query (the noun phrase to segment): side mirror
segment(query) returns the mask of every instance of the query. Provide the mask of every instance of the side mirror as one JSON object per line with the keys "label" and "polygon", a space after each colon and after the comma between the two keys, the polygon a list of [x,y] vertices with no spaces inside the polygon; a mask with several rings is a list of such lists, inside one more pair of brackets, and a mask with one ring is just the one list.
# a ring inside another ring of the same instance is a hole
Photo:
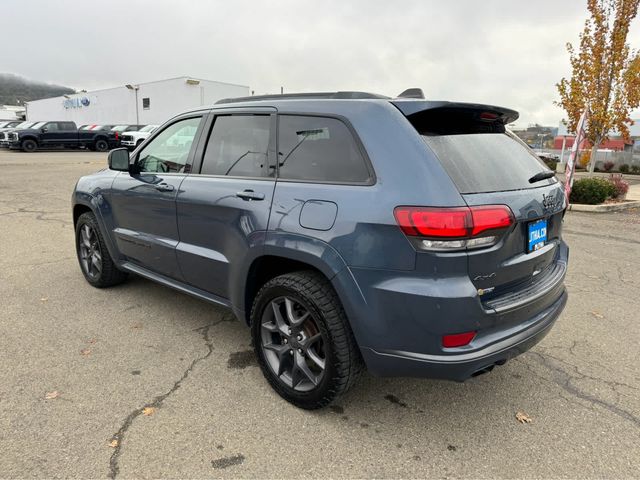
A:
{"label": "side mirror", "polygon": [[41,128],[41,133],[45,133],[49,130],[45,127]]}
{"label": "side mirror", "polygon": [[124,148],[116,148],[118,149],[111,150],[108,155],[108,163],[109,169],[117,171],[129,171],[129,153],[128,149]]}

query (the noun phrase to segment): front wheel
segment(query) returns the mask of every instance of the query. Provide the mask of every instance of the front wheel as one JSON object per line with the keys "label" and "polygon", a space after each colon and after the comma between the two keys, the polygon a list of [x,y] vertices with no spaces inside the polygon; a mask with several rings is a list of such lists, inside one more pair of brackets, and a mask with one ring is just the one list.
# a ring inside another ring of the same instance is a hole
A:
{"label": "front wheel", "polygon": [[88,212],[81,215],[76,224],[76,246],[77,254],[81,269],[84,276],[88,283],[95,287],[100,288],[109,287],[123,282],[128,277],[126,273],[119,270],[113,261],[106,246],[105,242],[96,219],[93,213]]}
{"label": "front wheel", "polygon": [[106,152],[109,148],[108,142],[106,140],[102,139],[98,139],[95,143],[94,148],[96,151],[101,152]]}
{"label": "front wheel", "polygon": [[254,301],[251,315],[253,344],[262,372],[275,391],[290,403],[305,409],[323,408],[348,390],[361,372],[363,363],[343,309],[335,292],[327,280],[317,272],[302,271],[286,274],[272,279],[261,288]]}
{"label": "front wheel", "polygon": [[36,151],[38,147],[38,146],[37,142],[31,139],[27,139],[22,142],[21,147],[24,152],[31,153]]}

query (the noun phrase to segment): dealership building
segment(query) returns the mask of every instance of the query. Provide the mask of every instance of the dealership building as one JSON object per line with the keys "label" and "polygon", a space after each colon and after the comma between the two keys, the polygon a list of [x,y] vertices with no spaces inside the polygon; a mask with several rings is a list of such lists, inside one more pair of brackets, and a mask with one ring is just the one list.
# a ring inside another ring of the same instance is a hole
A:
{"label": "dealership building", "polygon": [[249,87],[245,86],[190,77],[179,77],[169,79],[137,84],[129,84],[107,89],[73,94],[28,102],[26,106],[26,119],[32,121],[55,120],[66,121],[74,121],[77,125],[90,124],[161,124],[173,116],[183,111],[213,104],[220,99],[249,95]]}

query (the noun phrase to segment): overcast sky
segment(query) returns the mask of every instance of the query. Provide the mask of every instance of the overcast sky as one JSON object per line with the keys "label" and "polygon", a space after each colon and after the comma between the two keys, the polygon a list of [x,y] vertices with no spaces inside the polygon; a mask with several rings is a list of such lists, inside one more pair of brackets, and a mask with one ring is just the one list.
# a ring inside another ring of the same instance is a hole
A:
{"label": "overcast sky", "polygon": [[[0,25],[0,36],[16,41],[3,42],[0,70],[79,89],[94,89],[185,75],[247,85],[258,94],[279,92],[281,85],[287,91],[365,90],[393,96],[410,87],[422,87],[427,98],[490,103],[514,108],[522,113],[518,126],[536,122],[556,126],[564,113],[551,103],[557,98],[555,83],[570,71],[565,42],[576,42],[586,16],[586,0],[541,0],[533,1],[483,0],[350,1],[142,0],[110,0],[106,2],[87,0],[4,0]],[[640,25],[637,18],[630,32],[631,46],[640,47]]]}

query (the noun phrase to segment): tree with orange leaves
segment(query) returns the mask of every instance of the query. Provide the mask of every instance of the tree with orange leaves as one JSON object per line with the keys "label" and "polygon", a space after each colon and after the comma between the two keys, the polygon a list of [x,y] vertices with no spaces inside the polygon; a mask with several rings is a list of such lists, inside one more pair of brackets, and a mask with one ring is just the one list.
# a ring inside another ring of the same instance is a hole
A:
{"label": "tree with orange leaves", "polygon": [[613,129],[618,132],[627,140],[629,135],[629,126],[633,124],[630,117],[631,111],[640,105],[640,51],[631,49],[627,41],[630,26],[638,11],[640,0],[587,0],[590,15],[580,36],[580,48],[577,52],[571,43],[567,44],[572,70],[571,79],[562,78],[556,85],[560,96],[560,101],[555,103],[564,109],[568,117],[566,121],[569,131],[575,132],[580,116],[585,109],[589,109],[589,119],[586,131],[587,137],[593,146],[589,171],[594,171],[597,149]]}

